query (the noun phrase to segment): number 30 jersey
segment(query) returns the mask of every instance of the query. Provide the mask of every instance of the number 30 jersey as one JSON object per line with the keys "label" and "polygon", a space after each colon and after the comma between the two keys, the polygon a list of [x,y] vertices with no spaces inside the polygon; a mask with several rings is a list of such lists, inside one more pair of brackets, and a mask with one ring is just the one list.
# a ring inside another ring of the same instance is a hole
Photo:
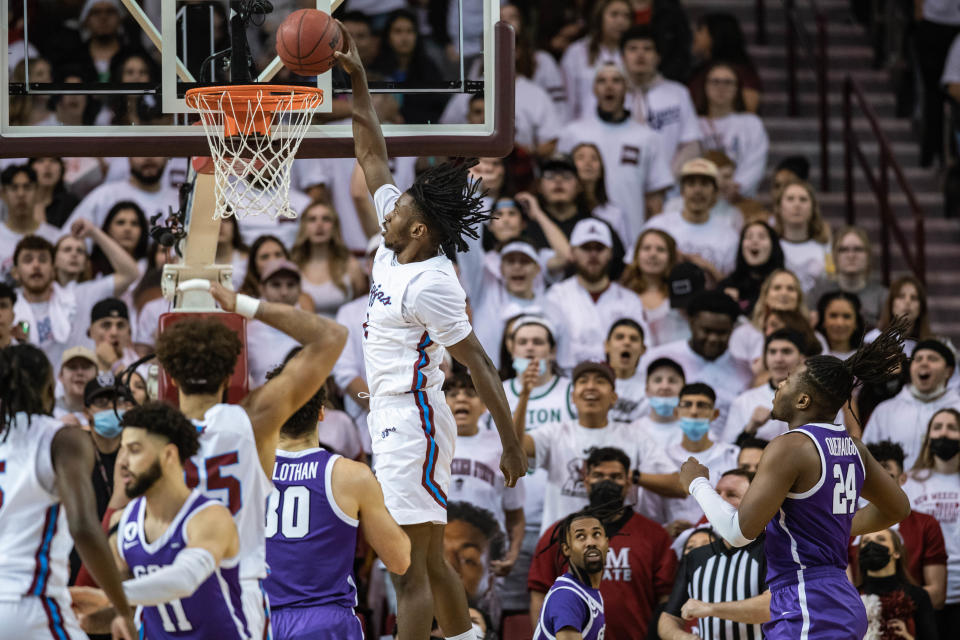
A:
{"label": "number 30 jersey", "polygon": [[187,486],[197,488],[208,498],[219,500],[232,513],[240,538],[240,579],[263,579],[267,575],[264,526],[266,500],[272,489],[272,483],[262,469],[251,422],[245,410],[239,405],[219,404],[212,407],[205,413],[203,421],[196,423],[199,433],[199,451],[184,464]]}
{"label": "number 30 jersey", "polygon": [[802,433],[812,439],[819,452],[821,473],[819,481],[810,489],[802,493],[788,493],[779,512],[767,525],[765,548],[768,569],[767,584],[783,580],[795,582],[802,579],[802,571],[816,567],[835,567],[843,571],[848,565],[848,545],[853,517],[857,509],[865,475],[865,468],[856,445],[843,426],[830,424],[809,424],[787,433]]}
{"label": "number 30 jersey", "polygon": [[[223,640],[248,640],[252,638],[243,613],[238,563],[239,555],[231,559],[224,559],[216,570],[189,597],[154,606],[143,607],[141,617],[141,636],[152,640],[217,638]],[[191,516],[217,502],[203,496],[195,489],[185,501],[172,523],[162,535],[151,542],[147,542],[144,535],[145,497],[134,499],[125,509],[118,527],[117,545],[119,552],[135,578],[143,577],[173,563],[179,553],[189,544],[186,529]]]}

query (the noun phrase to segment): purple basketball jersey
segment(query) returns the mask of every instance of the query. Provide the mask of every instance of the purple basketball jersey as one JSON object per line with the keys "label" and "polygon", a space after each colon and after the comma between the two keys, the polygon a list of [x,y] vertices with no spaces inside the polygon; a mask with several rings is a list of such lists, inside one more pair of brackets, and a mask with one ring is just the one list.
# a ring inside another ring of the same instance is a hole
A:
{"label": "purple basketball jersey", "polygon": [[835,567],[843,572],[848,564],[848,549],[852,520],[859,504],[859,498],[865,475],[864,466],[855,443],[842,426],[826,424],[810,424],[791,431],[803,433],[813,440],[819,451],[821,463],[821,479],[814,487],[801,494],[789,493],[782,505],[780,511],[766,526],[767,583],[772,584],[787,579],[798,580],[798,572],[815,567]]}
{"label": "purple basketball jersey", "polygon": [[277,451],[273,475],[274,489],[268,499],[266,513],[266,553],[270,573],[264,583],[272,608],[305,607],[336,604],[351,609],[357,605],[357,593],[352,573],[356,547],[358,521],[344,513],[334,500],[331,481],[334,464],[339,456],[319,448],[295,452]]}
{"label": "purple basketball jersey", "polygon": [[[212,638],[231,640],[247,640],[251,638],[242,609],[239,569],[239,559],[234,559],[231,564],[224,562],[190,597],[155,606],[143,607],[141,615],[141,636],[149,640],[168,639],[186,640]],[[173,563],[178,553],[187,546],[186,526],[193,514],[217,502],[203,496],[198,490],[194,490],[186,500],[173,522],[160,538],[148,543],[145,539],[143,525],[146,503],[143,497],[137,498],[127,506],[119,524],[120,538],[117,545],[134,578],[141,577]]]}
{"label": "purple basketball jersey", "polygon": [[585,585],[568,571],[556,579],[544,599],[540,618],[532,640],[548,640],[555,637],[560,630],[566,627],[572,627],[580,631],[583,640],[604,640],[605,630],[605,620],[602,597],[599,590]]}

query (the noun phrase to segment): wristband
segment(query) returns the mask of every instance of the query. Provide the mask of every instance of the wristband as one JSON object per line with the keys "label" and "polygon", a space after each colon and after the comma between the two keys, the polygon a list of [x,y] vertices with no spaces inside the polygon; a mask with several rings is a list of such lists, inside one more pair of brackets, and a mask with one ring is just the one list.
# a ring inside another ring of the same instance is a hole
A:
{"label": "wristband", "polygon": [[260,304],[260,300],[243,294],[237,294],[236,305],[235,311],[240,315],[252,320],[255,316]]}

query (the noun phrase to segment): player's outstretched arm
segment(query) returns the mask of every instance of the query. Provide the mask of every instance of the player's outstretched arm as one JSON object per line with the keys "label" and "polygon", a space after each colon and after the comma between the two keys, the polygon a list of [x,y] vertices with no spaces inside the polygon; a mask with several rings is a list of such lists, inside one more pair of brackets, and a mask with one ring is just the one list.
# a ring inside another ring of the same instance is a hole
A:
{"label": "player's outstretched arm", "polygon": [[95,454],[91,438],[77,427],[64,427],[57,432],[51,443],[51,457],[55,474],[55,486],[66,513],[69,530],[81,559],[109,599],[118,615],[125,619],[123,626],[131,640],[136,637],[132,622],[133,612],[123,591],[121,578],[104,532],[97,517],[96,500],[91,480],[95,462]]}
{"label": "player's outstretched arm", "polygon": [[909,499],[898,485],[884,470],[861,441],[853,438],[865,466],[865,477],[861,495],[871,503],[856,512],[853,519],[850,536],[857,536],[881,530],[901,521],[908,516],[911,510]]}
{"label": "player's outstretched arm", "polygon": [[473,331],[466,338],[448,348],[452,356],[468,368],[478,394],[493,418],[499,434],[503,449],[501,461],[501,470],[504,474],[506,486],[511,487],[527,472],[527,454],[521,447],[499,376],[492,362],[487,355]]}
{"label": "player's outstretched arm", "polygon": [[[303,345],[303,349],[284,368],[280,374],[249,394],[242,403],[251,421],[264,472],[271,477],[279,432],[286,420],[309,400],[325,382],[344,347],[348,333],[346,328],[336,322],[288,305],[259,300],[254,313],[255,318],[284,333]],[[233,312],[237,310],[238,294],[212,282],[210,292],[223,310]]]}
{"label": "player's outstretched arm", "polygon": [[696,499],[714,528],[726,541],[735,546],[744,546],[756,538],[778,511],[806,464],[819,466],[819,456],[812,441],[806,435],[789,433],[773,440],[764,451],[755,477],[737,509],[723,500],[709,484],[707,469],[691,456],[680,469],[680,481]]}
{"label": "player's outstretched arm", "polygon": [[359,521],[364,537],[391,573],[398,575],[405,574],[411,562],[411,544],[408,536],[396,522],[385,507],[383,493],[378,481],[368,467],[364,464],[341,458],[334,463],[332,475],[333,492],[338,505],[347,515],[354,515]]}
{"label": "player's outstretched arm", "polygon": [[234,521],[228,510],[220,504],[212,504],[192,516],[187,525],[187,546],[178,553],[173,563],[139,578],[125,581],[123,587],[129,601],[137,605],[152,606],[191,596],[214,572],[224,559],[236,556],[239,549],[239,539]]}
{"label": "player's outstretched arm", "polygon": [[395,184],[388,165],[387,149],[378,118],[370,96],[366,75],[354,40],[349,31],[338,21],[343,35],[348,43],[348,52],[335,51],[336,62],[351,76],[353,110],[352,115],[355,154],[364,176],[368,189],[372,195],[384,184]]}

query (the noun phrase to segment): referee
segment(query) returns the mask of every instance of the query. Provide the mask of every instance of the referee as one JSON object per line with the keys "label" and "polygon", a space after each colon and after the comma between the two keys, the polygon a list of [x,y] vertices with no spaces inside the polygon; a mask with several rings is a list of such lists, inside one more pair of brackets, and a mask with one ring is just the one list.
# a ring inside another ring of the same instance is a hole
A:
{"label": "referee", "polygon": [[[763,637],[760,624],[769,620],[769,592],[765,581],[766,565],[764,550],[764,536],[762,535],[743,548],[734,548],[718,537],[706,545],[692,550],[681,560],[673,590],[659,621],[658,632],[662,640],[691,640],[699,637],[686,631],[688,620],[697,619],[700,640],[758,640]],[[736,476],[744,485],[744,493],[754,474],[736,468],[725,473],[722,477]]]}

